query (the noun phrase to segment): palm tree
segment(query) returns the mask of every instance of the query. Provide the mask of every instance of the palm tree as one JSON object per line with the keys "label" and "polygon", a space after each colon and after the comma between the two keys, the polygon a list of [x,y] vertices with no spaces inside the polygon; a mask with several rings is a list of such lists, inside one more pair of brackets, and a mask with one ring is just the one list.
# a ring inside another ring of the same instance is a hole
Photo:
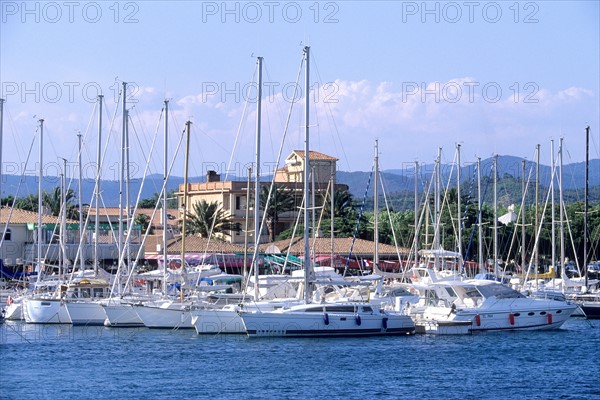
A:
{"label": "palm tree", "polygon": [[[54,187],[51,193],[45,192],[42,195],[42,202],[43,206],[47,207],[50,211],[53,216],[59,216],[61,208],[61,199],[62,195],[60,187]],[[75,193],[72,189],[68,189],[65,194],[65,204],[67,211],[67,218],[77,219],[79,214],[77,208],[74,204],[71,204],[75,197]]]}
{"label": "palm tree", "polygon": [[212,228],[212,236],[214,237],[216,233],[225,233],[225,231],[239,231],[239,227],[232,223],[231,215],[227,215],[226,211],[222,209],[217,201],[211,202],[210,203],[205,200],[202,200],[193,204],[192,211],[187,213],[187,222],[189,225],[189,232],[192,233],[198,234],[202,237],[209,237]]}
{"label": "palm tree", "polygon": [[[295,205],[295,198],[293,192],[284,185],[274,185],[268,207],[265,213],[265,223],[266,223],[270,242],[275,241],[277,224],[279,220],[279,215],[285,212],[293,210]],[[260,204],[262,209],[264,210],[269,196],[269,187],[264,185],[261,189],[260,198]]]}

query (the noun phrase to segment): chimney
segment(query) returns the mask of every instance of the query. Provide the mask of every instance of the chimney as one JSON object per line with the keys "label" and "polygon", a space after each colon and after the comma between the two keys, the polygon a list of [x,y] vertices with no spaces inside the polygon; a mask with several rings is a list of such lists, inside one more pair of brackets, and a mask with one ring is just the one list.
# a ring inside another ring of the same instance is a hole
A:
{"label": "chimney", "polygon": [[220,175],[216,173],[217,172],[213,170],[209,170],[207,171],[206,182],[220,182]]}

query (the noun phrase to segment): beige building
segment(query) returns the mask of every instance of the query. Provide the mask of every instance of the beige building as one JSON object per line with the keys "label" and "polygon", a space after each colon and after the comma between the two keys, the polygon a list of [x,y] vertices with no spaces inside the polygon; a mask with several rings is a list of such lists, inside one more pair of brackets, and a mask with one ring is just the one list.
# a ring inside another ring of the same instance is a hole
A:
{"label": "beige building", "polygon": [[[237,225],[238,231],[228,231],[220,235],[220,238],[231,243],[241,244],[245,242],[245,230],[252,231],[254,225],[253,204],[250,204],[249,217],[246,221],[246,209],[248,202],[248,181],[221,181],[220,175],[213,171],[208,171],[205,183],[188,183],[188,200],[187,209],[189,213],[193,209],[194,204],[204,200],[209,203],[217,201],[225,211],[232,216],[232,222]],[[280,214],[275,231],[279,233],[292,227],[296,221],[299,207],[302,202],[303,176],[305,161],[305,151],[295,150],[285,160],[286,165],[275,172],[275,182],[294,191],[296,210]],[[309,155],[314,178],[315,195],[316,203],[320,205],[329,186],[332,176],[335,178],[337,158],[311,150]],[[180,209],[182,209],[184,186],[180,185],[177,195]],[[268,231],[266,227],[262,231],[261,240],[263,244],[268,241]],[[250,202],[254,203],[254,183],[252,182],[250,188]],[[347,190],[347,185],[336,184],[336,191]],[[254,243],[254,234],[250,231],[248,243]],[[261,182],[261,186],[269,186],[271,182]]]}

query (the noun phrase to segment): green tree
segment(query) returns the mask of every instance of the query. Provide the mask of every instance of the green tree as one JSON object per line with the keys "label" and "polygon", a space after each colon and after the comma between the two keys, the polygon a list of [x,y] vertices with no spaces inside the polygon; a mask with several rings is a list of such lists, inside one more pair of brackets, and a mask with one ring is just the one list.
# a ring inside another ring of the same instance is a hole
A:
{"label": "green tree", "polygon": [[[142,226],[141,227],[141,233],[144,235],[149,226],[151,221],[149,216],[145,214],[137,214],[134,220],[134,224]],[[149,233],[150,234],[152,234],[152,228]]]}
{"label": "green tree", "polygon": [[[283,185],[274,185],[269,203],[264,214],[265,216],[265,222],[269,235],[269,239],[271,242],[275,240],[277,233],[277,224],[279,220],[279,215],[285,212],[293,210],[295,205],[295,198],[293,193],[290,189]],[[269,196],[269,186],[262,186],[260,194],[260,204],[262,209],[265,210]]]}
{"label": "green tree", "polygon": [[214,238],[216,233],[223,233],[227,234],[226,231],[239,231],[239,227],[232,223],[231,216],[227,214],[225,210],[222,209],[217,201],[211,202],[210,203],[205,200],[202,200],[193,204],[192,211],[187,214],[186,220],[189,225],[187,227],[190,233],[199,234],[200,236],[208,238],[212,228],[212,235]]}
{"label": "green tree", "polygon": [[[42,202],[43,206],[48,208],[53,216],[59,216],[62,202],[61,197],[62,192],[60,187],[56,187],[49,193],[45,191],[42,195]],[[79,219],[79,214],[76,206],[72,203],[75,198],[75,193],[72,189],[68,189],[65,194],[65,204],[67,212],[67,218],[75,219]]]}

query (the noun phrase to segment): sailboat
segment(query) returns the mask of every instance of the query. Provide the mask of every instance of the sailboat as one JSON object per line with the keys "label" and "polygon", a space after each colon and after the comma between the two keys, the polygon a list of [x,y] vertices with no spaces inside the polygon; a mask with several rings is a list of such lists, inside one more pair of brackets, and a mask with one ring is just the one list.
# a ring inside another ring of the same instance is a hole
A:
{"label": "sailboat", "polygon": [[309,243],[309,211],[310,207],[309,184],[310,158],[309,135],[309,100],[310,86],[309,73],[310,47],[305,45],[304,50],[306,99],[305,104],[305,144],[304,189],[304,303],[271,311],[239,311],[249,337],[265,336],[270,337],[326,337],[410,334],[414,332],[414,324],[408,316],[402,314],[383,311],[366,302],[325,302],[315,303],[311,301],[312,293],[311,289],[314,278],[312,271]]}

